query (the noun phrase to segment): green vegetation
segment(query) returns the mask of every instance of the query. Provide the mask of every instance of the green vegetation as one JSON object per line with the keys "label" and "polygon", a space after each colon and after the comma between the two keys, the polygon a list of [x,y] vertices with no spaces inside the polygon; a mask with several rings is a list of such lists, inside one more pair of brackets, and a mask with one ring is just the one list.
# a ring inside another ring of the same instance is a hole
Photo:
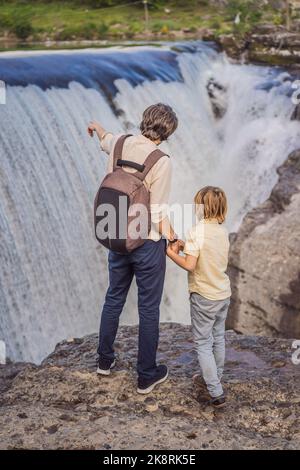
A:
{"label": "green vegetation", "polygon": [[[208,0],[180,0],[176,1],[158,0],[149,0],[149,19],[147,35],[144,17],[144,8],[143,3],[136,0],[77,0],[54,1],[32,0],[0,0],[0,37],[12,40],[44,41],[49,39],[57,41],[68,40],[79,40],[83,39],[96,40],[106,39],[117,40],[145,38],[150,36],[165,37],[178,37],[181,30],[185,34],[196,35],[201,30],[212,30],[214,35],[233,32],[237,34],[243,34],[262,22],[273,23],[277,25],[284,23],[284,14],[257,0],[229,0],[226,6],[218,7]],[[235,18],[239,13],[240,21],[235,22]]]}

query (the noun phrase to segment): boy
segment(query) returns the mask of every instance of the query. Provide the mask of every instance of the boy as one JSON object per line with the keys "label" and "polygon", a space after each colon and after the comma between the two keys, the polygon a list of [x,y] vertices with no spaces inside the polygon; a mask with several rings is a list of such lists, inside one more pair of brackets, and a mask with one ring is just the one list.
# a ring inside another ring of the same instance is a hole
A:
{"label": "boy", "polygon": [[207,186],[200,190],[196,195],[194,200],[198,217],[201,208],[201,218],[196,225],[190,230],[184,249],[184,256],[180,256],[178,245],[169,245],[167,252],[168,256],[178,265],[188,271],[188,280],[190,296],[191,320],[194,339],[196,346],[202,376],[211,398],[210,403],[217,408],[225,405],[225,398],[221,382],[225,358],[225,323],[231,296],[230,282],[226,272],[228,261],[229,241],[227,231],[223,225],[227,211],[227,203],[224,191],[216,187]]}
{"label": "boy", "polygon": [[[168,376],[168,370],[166,365],[156,365],[156,355],[159,333],[159,310],[164,284],[166,260],[166,243],[162,236],[166,238],[171,242],[175,241],[176,237],[166,212],[171,184],[171,167],[170,158],[164,154],[154,165],[144,178],[144,183],[150,194],[151,216],[152,229],[146,242],[141,246],[128,254],[122,254],[109,251],[109,284],[102,312],[98,348],[99,360],[97,373],[103,375],[108,375],[115,364],[115,358],[113,346],[119,323],[119,318],[126,300],[127,294],[135,275],[138,289],[139,330],[138,373],[138,385],[137,392],[143,394],[150,393],[156,385],[166,380]],[[176,130],[178,122],[176,115],[170,106],[159,103],[144,110],[142,121],[140,125],[141,134],[127,137],[125,141],[122,152],[122,159],[138,164],[143,165],[147,157],[156,150],[158,145],[165,140]],[[114,148],[119,137],[105,131],[100,124],[92,121],[87,130],[92,137],[94,130],[100,140],[102,149],[109,155],[108,166],[108,173],[113,171]],[[124,166],[124,170],[130,172],[137,171],[132,168]]]}

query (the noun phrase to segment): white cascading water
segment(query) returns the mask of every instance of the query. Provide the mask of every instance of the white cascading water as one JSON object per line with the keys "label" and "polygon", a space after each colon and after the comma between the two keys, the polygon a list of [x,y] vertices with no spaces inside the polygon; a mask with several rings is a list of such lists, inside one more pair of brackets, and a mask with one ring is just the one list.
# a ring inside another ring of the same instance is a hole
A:
{"label": "white cascading water", "polygon": [[[0,339],[6,342],[8,357],[14,360],[39,361],[49,353],[60,340],[97,331],[101,306],[107,285],[106,252],[94,239],[92,209],[94,195],[105,171],[106,159],[96,140],[88,137],[86,130],[89,119],[99,120],[108,130],[120,132],[136,129],[145,106],[160,101],[170,104],[177,112],[180,122],[177,132],[163,147],[172,157],[174,170],[171,202],[189,203],[200,186],[211,184],[223,186],[228,195],[230,211],[227,223],[230,231],[236,230],[246,212],[267,198],[277,179],[276,169],[286,158],[289,152],[300,146],[300,123],[290,121],[293,105],[290,97],[291,81],[287,74],[262,67],[231,64],[224,55],[200,46],[198,51],[176,53],[177,72],[174,65],[174,80],[155,79],[155,69],[150,80],[144,79],[138,85],[123,77],[113,82],[117,90],[112,99],[95,87],[87,87],[74,80],[65,87],[40,87],[30,80],[28,86],[11,85],[8,79],[6,105],[0,105],[0,183]],[[190,323],[185,274],[169,262],[161,314],[161,320]],[[138,318],[134,285],[122,317],[122,323],[136,323]],[[207,91],[209,80],[218,83],[213,100],[225,112],[218,120],[212,111],[212,101]],[[0,77],[7,57],[0,55]],[[152,66],[148,59],[141,67],[146,70]],[[114,52],[105,52],[108,61]],[[153,48],[151,52],[154,58],[158,50]],[[92,51],[94,55],[105,53]],[[182,77],[178,81],[178,69]],[[127,51],[117,52],[126,55]]]}

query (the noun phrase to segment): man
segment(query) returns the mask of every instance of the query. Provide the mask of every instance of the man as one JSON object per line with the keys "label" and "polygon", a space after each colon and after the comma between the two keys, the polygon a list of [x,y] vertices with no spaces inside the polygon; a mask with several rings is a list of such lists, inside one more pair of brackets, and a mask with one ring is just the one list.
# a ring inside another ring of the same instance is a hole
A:
{"label": "man", "polygon": [[[171,164],[169,156],[163,155],[154,165],[145,178],[144,183],[150,195],[151,219],[152,227],[147,241],[140,247],[127,254],[121,254],[109,251],[109,284],[102,312],[98,346],[99,361],[98,374],[108,375],[115,364],[115,358],[113,346],[117,331],[120,317],[133,278],[135,275],[138,289],[139,333],[139,346],[137,370],[138,374],[138,385],[137,392],[143,394],[150,393],[156,385],[165,381],[168,376],[168,368],[164,365],[156,365],[156,356],[159,334],[159,309],[164,285],[166,262],[166,241],[164,237],[171,242],[176,242],[176,236],[169,221],[167,209],[171,183]],[[125,141],[121,158],[142,165],[151,153],[176,130],[178,123],[177,116],[170,106],[159,103],[151,106],[144,111],[142,121],[140,125],[141,134],[128,137]],[[114,147],[119,136],[115,136],[107,131],[97,122],[91,122],[88,128],[88,132],[92,137],[94,130],[100,141],[102,149],[109,155],[108,168],[108,173],[113,172],[113,161]],[[124,170],[130,172],[136,171],[125,165]]]}

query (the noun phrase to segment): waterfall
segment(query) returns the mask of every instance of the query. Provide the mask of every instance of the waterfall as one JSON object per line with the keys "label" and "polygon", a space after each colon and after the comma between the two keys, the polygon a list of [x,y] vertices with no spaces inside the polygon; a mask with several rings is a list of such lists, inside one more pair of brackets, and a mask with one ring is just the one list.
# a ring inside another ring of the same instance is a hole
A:
{"label": "waterfall", "polygon": [[[222,186],[228,194],[230,209],[227,225],[230,231],[236,230],[246,212],[267,198],[277,179],[276,169],[285,159],[288,153],[300,145],[299,122],[289,121],[294,108],[290,98],[292,78],[282,70],[273,68],[232,64],[212,46],[198,42],[185,45],[98,51],[92,50],[73,52],[0,54],[0,79],[6,81],[6,105],[0,105],[0,339],[5,341],[8,355],[12,360],[26,360],[38,362],[49,353],[60,340],[97,331],[101,306],[107,285],[107,252],[94,240],[92,209],[94,195],[105,172],[106,158],[96,139],[90,139],[85,130],[90,119],[98,120],[108,129],[114,132],[136,131],[144,107],[159,101],[169,103],[177,112],[180,122],[177,133],[161,146],[172,158],[174,171],[171,202],[190,203],[195,192],[203,185],[214,184]],[[169,262],[161,313],[161,320],[189,323],[189,312],[185,274]],[[132,287],[121,321],[128,324],[138,322],[135,286]]]}

